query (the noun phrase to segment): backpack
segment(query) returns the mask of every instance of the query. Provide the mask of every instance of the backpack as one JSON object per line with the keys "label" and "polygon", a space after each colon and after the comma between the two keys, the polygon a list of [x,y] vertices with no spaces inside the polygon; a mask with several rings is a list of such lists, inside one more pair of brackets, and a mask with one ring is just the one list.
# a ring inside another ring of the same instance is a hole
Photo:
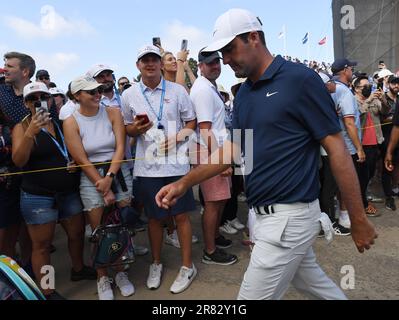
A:
{"label": "backpack", "polygon": [[103,221],[101,225],[94,230],[90,241],[94,244],[91,257],[93,269],[102,268],[113,267],[121,265],[130,264],[134,262],[135,258],[132,240],[134,233],[123,221],[121,217],[121,210],[114,205],[106,208],[103,214]]}
{"label": "backpack", "polygon": [[35,283],[29,276],[15,261],[8,257],[4,256],[0,256],[0,300],[45,300],[45,297]]}

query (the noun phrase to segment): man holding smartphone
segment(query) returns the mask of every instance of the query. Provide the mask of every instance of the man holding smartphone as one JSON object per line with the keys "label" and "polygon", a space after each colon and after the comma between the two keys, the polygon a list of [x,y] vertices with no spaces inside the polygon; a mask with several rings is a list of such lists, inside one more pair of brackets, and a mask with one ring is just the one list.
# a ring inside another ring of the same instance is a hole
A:
{"label": "man holding smartphone", "polygon": [[[190,168],[188,158],[186,154],[188,147],[184,142],[186,137],[196,129],[196,116],[189,97],[183,86],[166,80],[161,75],[161,52],[156,46],[148,45],[139,50],[136,65],[142,76],[141,81],[125,91],[122,97],[123,110],[127,134],[137,138],[137,148],[136,155],[140,160],[135,163],[134,176],[138,178],[138,192],[140,199],[144,204],[144,208],[149,220],[149,235],[153,260],[150,266],[147,284],[148,289],[158,289],[161,284],[163,265],[161,261],[161,250],[163,239],[163,221],[169,217],[173,217],[177,227],[177,232],[180,240],[182,257],[182,266],[176,279],[170,288],[171,292],[176,294],[182,292],[188,288],[198,272],[192,261],[191,249],[192,235],[191,223],[188,212],[195,210],[195,205],[192,190],[179,200],[175,208],[169,210],[165,210],[158,207],[154,200],[156,193],[164,186],[177,180],[188,172]],[[177,153],[171,150],[178,150]]]}

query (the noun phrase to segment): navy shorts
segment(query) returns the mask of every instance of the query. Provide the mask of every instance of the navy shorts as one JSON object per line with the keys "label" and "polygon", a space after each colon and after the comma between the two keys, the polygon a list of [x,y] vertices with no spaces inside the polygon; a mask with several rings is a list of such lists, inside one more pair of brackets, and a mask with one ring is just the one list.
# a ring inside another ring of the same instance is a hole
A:
{"label": "navy shorts", "polygon": [[11,189],[7,189],[0,185],[0,229],[8,228],[13,225],[19,224],[22,220],[20,209],[20,194],[19,187]]}
{"label": "navy shorts", "polygon": [[177,177],[164,177],[160,178],[138,177],[138,181],[137,186],[138,187],[139,199],[144,205],[144,207],[147,217],[151,219],[161,220],[166,218],[169,216],[175,216],[183,213],[187,213],[196,209],[196,207],[192,189],[190,188],[183,197],[178,200],[176,205],[169,210],[166,210],[158,207],[155,201],[155,197],[161,188],[178,180],[182,177],[179,176]]}
{"label": "navy shorts", "polygon": [[43,196],[30,194],[23,191],[21,191],[21,209],[22,215],[27,225],[41,225],[62,220],[67,220],[73,216],[83,212],[83,206],[78,192],[66,193],[60,193],[53,196]]}

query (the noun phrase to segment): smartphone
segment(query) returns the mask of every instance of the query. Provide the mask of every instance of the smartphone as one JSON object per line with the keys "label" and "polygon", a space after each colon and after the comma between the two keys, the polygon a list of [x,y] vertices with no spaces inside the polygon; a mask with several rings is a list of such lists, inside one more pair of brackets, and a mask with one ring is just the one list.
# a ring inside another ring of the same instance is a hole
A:
{"label": "smartphone", "polygon": [[36,101],[34,105],[36,112],[37,113],[46,113],[50,112],[48,110],[48,106],[46,101],[37,101],[37,103]]}
{"label": "smartphone", "polygon": [[377,86],[377,90],[383,90],[384,86],[384,83],[382,82],[378,82]]}
{"label": "smartphone", "polygon": [[188,46],[188,40],[184,40],[186,39],[182,40],[181,47],[181,51],[186,51]]}
{"label": "smartphone", "polygon": [[141,124],[148,124],[150,122],[147,114],[137,114],[136,116],[137,120],[141,120],[144,119],[144,122]]}
{"label": "smartphone", "polygon": [[160,37],[153,37],[152,41],[153,43],[153,45],[158,46],[162,47],[161,46],[161,42]]}

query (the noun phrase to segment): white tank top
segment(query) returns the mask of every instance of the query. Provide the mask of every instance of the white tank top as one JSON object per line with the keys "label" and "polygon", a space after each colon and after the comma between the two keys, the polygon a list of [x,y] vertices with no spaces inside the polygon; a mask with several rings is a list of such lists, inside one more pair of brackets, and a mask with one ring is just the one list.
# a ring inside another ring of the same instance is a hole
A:
{"label": "white tank top", "polygon": [[76,120],[79,127],[80,134],[84,148],[88,156],[88,159],[92,162],[103,162],[111,160],[114,154],[116,146],[116,141],[111,122],[108,117],[107,112],[104,107],[100,105],[97,115],[89,117],[84,116],[76,110],[73,115]]}

